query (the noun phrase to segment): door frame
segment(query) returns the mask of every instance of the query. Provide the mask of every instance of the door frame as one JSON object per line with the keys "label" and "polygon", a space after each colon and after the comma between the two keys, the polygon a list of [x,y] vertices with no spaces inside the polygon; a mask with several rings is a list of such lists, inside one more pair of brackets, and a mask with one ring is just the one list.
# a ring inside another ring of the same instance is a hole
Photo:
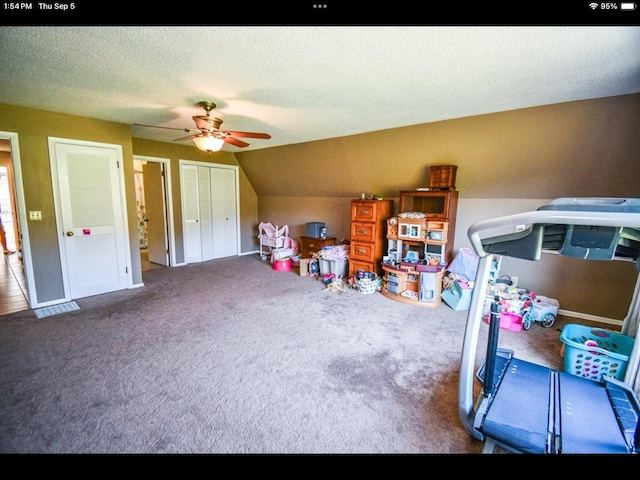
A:
{"label": "door frame", "polygon": [[37,299],[37,294],[35,288],[34,274],[29,235],[24,189],[22,176],[21,159],[19,146],[18,133],[5,131],[0,131],[0,138],[9,140],[13,175],[13,185],[16,198],[16,216],[19,224],[20,240],[22,251],[22,260],[25,272],[26,292],[27,300],[30,308],[35,308],[41,306]]}
{"label": "door frame", "polygon": [[[63,223],[60,194],[60,188],[57,168],[56,145],[61,143],[79,146],[102,148],[115,150],[118,164],[118,178],[120,194],[121,213],[124,224],[123,229],[125,252],[125,262],[127,266],[126,279],[127,288],[133,288],[132,273],[131,247],[129,231],[125,184],[123,150],[121,145],[56,137],[48,137],[48,141],[53,192],[54,208],[61,267],[63,280],[64,300],[68,302],[71,298],[67,256],[66,252],[64,234],[62,227]],[[60,303],[58,299],[55,303]]]}
{"label": "door frame", "polygon": [[139,155],[133,155],[134,160],[150,162],[163,164],[164,176],[165,197],[164,199],[166,212],[167,230],[169,249],[169,266],[176,266],[175,235],[172,190],[171,167],[171,162],[169,158],[154,157]]}
{"label": "door frame", "polygon": [[[240,256],[241,248],[240,207],[239,174],[239,167],[234,165],[223,164],[189,160],[179,159],[179,171],[182,172],[182,166],[185,165],[200,166],[204,167],[225,169],[234,171],[235,185],[234,183],[235,193],[235,206],[236,216],[235,220],[236,226],[236,256]],[[185,219],[185,204],[184,199],[181,200],[182,208],[181,212],[182,222],[183,241],[184,251],[184,264],[188,264],[186,248],[187,243]],[[181,195],[184,195],[184,190],[182,182],[182,178],[180,178],[180,185]]]}

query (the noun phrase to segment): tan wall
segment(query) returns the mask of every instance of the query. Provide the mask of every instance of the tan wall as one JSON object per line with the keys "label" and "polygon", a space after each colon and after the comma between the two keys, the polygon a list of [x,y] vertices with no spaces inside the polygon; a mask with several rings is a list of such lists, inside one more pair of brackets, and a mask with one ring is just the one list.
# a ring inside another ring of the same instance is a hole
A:
{"label": "tan wall", "polygon": [[164,142],[157,142],[136,138],[132,138],[133,148],[136,155],[164,158],[170,159],[172,184],[173,212],[175,224],[176,259],[177,263],[184,263],[184,252],[182,222],[182,207],[180,187],[180,169],[179,160],[187,160],[211,163],[239,166],[240,227],[241,247],[240,252],[254,251],[256,247],[255,240],[257,232],[258,205],[257,196],[252,186],[238,163],[234,154],[227,152],[219,152],[210,154],[201,151],[194,147]]}
{"label": "tan wall", "polygon": [[[125,186],[127,201],[128,224],[130,232],[137,232],[137,226],[130,126],[111,122],[99,121],[87,118],[0,104],[0,130],[18,133],[21,166],[26,210],[38,210],[42,212],[42,221],[29,221],[26,231],[29,235],[31,260],[33,267],[34,286],[39,303],[52,302],[64,298],[64,292],[55,214],[48,142],[49,137],[65,138],[121,145],[123,151]],[[140,257],[132,255],[132,274],[134,283],[141,282]],[[131,252],[138,251],[138,238],[131,234],[130,241]]]}
{"label": "tan wall", "polygon": [[[471,223],[485,218],[523,211],[557,197],[584,196],[640,197],[640,169],[637,164],[640,147],[640,94],[635,94],[477,116],[301,144],[230,154],[224,152],[210,156],[192,147],[130,138],[130,127],[126,125],[0,104],[0,131],[18,132],[27,210],[42,210],[43,221],[29,224],[36,286],[39,301],[56,300],[63,293],[56,231],[47,138],[51,136],[123,145],[134,283],[141,280],[138,250],[132,154],[171,159],[178,260],[182,255],[178,158],[240,165],[241,252],[257,251],[257,224],[261,221],[290,225],[292,237],[302,236],[307,221],[325,221],[332,237],[349,238],[350,201],[362,193],[382,195],[397,200],[398,192],[427,185],[430,165],[453,164],[458,166],[456,186],[460,193],[455,251],[468,243],[465,232]],[[543,261],[514,264],[503,260],[503,273],[519,276],[522,285],[558,299],[563,309],[612,318],[623,319],[633,290],[635,271],[628,265],[568,261],[568,268],[555,269]]]}
{"label": "tan wall", "polygon": [[[42,210],[42,221],[30,221],[28,227],[35,285],[38,303],[53,302],[64,297],[61,266],[56,227],[48,142],[49,136],[121,145],[123,149],[125,188],[130,243],[132,280],[134,284],[142,284],[142,278],[138,235],[133,164],[134,144],[136,155],[140,155],[170,159],[173,183],[172,188],[175,224],[176,262],[184,261],[184,247],[182,243],[182,227],[179,164],[178,160],[183,159],[226,164],[239,166],[233,153],[222,152],[210,155],[193,147],[163,142],[156,142],[139,139],[132,139],[129,125],[100,121],[87,118],[0,104],[0,130],[18,134],[26,210]],[[257,215],[257,197],[241,167],[239,167],[240,208],[241,224],[241,251],[251,251],[255,249],[254,241]]]}
{"label": "tan wall", "polygon": [[357,197],[362,192],[396,198],[399,191],[428,186],[430,165],[458,165],[456,186],[462,198],[519,198],[546,199],[561,196],[638,196],[640,192],[638,158],[640,147],[640,94],[567,103],[457,119],[300,144],[236,153],[261,202],[264,197]]}
{"label": "tan wall", "polygon": [[[466,233],[469,226],[476,221],[534,209],[555,198],[579,196],[640,198],[640,171],[638,156],[640,149],[640,94],[560,104],[471,117],[301,144],[237,153],[237,157],[258,194],[259,202],[259,220],[289,224],[293,236],[302,235],[307,221],[325,221],[330,233],[340,238],[349,237],[349,202],[364,192],[394,198],[397,212],[399,191],[427,186],[430,165],[454,164],[458,166],[456,186],[460,193],[454,250],[470,245]],[[607,318],[624,319],[632,295],[637,271],[631,264],[576,261],[554,256],[536,263],[504,258],[502,272],[519,277],[522,286],[559,300],[563,309]]]}

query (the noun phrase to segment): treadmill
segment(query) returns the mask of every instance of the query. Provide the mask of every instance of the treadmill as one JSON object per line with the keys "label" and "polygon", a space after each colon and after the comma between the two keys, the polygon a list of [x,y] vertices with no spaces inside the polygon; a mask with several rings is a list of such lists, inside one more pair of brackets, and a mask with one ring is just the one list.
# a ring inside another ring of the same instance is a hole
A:
{"label": "treadmill", "polygon": [[[548,454],[636,454],[640,444],[640,404],[632,386],[640,360],[640,328],[631,351],[624,382],[607,376],[599,382],[518,359],[513,350],[499,348],[499,299],[491,304],[489,330],[484,361],[476,373],[475,368],[479,334],[491,266],[496,256],[507,256],[534,261],[539,260],[543,251],[589,260],[621,260],[634,261],[640,274],[640,199],[583,197],[579,198],[559,198],[533,211],[478,222],[469,227],[468,234],[479,261],[464,337],[460,369],[458,405],[460,419],[468,432],[483,443],[483,453],[490,453],[498,446],[513,453]],[[477,380],[482,390],[474,400],[474,385]],[[640,275],[633,300],[640,294]]]}

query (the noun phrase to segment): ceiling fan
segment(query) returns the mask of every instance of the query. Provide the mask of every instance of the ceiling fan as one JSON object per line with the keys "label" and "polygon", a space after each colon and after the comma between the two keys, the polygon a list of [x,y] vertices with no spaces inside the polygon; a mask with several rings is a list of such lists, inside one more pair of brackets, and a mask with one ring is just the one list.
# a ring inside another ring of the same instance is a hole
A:
{"label": "ceiling fan", "polygon": [[168,127],[148,125],[133,124],[137,126],[168,129],[189,132],[190,135],[173,140],[176,141],[193,140],[197,147],[201,150],[209,152],[216,152],[222,149],[223,145],[227,143],[241,148],[249,146],[249,144],[235,137],[266,139],[272,138],[269,134],[263,133],[246,132],[225,130],[219,129],[223,122],[221,119],[210,116],[210,111],[216,108],[216,104],[209,101],[202,101],[197,104],[206,110],[206,115],[193,116],[197,129]]}

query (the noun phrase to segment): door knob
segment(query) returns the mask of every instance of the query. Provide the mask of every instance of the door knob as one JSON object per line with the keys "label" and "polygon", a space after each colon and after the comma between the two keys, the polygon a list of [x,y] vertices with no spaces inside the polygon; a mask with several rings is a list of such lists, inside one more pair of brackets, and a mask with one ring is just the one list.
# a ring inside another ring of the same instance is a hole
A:
{"label": "door knob", "polygon": [[69,232],[66,232],[66,235],[70,237],[74,235],[75,234],[71,231],[67,231]]}

